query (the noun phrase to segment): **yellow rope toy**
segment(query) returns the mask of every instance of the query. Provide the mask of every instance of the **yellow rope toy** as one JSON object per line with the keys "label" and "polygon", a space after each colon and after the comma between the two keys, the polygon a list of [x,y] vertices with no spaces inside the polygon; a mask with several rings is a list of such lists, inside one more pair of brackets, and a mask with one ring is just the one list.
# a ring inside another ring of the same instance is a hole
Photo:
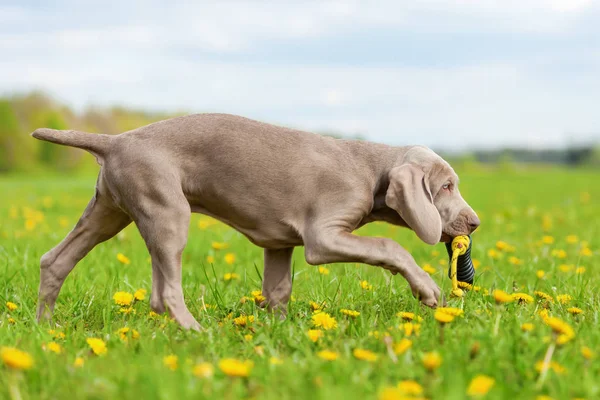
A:
{"label": "yellow rope toy", "polygon": [[452,289],[451,294],[456,297],[464,297],[464,291],[458,287],[457,271],[457,267],[458,257],[465,254],[470,245],[470,237],[463,235],[453,238],[451,246],[452,250],[451,265],[451,270],[450,275],[452,282]]}

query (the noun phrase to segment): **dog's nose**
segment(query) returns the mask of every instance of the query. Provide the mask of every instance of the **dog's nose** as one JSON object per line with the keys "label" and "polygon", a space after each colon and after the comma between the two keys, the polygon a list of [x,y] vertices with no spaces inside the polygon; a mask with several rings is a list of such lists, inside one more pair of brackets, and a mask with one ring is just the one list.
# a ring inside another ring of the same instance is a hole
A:
{"label": "dog's nose", "polygon": [[480,225],[480,221],[477,215],[473,214],[475,215],[470,216],[468,220],[468,223],[471,233],[476,230],[479,226]]}

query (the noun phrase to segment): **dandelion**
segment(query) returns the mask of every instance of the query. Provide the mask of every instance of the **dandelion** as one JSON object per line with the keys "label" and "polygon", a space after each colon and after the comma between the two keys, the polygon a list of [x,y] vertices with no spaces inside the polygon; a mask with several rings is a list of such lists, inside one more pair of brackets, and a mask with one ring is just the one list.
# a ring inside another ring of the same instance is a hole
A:
{"label": "dandelion", "polygon": [[554,237],[547,235],[546,235],[542,237],[542,243],[547,244],[553,244],[555,240]]}
{"label": "dandelion", "polygon": [[566,238],[567,243],[572,244],[576,244],[579,240],[578,236],[576,235],[570,234],[572,235],[568,235]]}
{"label": "dandelion", "polygon": [[318,269],[319,274],[324,275],[329,275],[330,272],[329,269],[323,266],[319,266]]}
{"label": "dandelion", "polygon": [[570,302],[572,300],[572,296],[571,296],[567,294],[562,294],[556,296],[557,301],[562,304],[566,304]]}
{"label": "dandelion", "polygon": [[450,315],[455,317],[460,316],[464,314],[464,311],[461,309],[453,307],[439,307],[435,310],[442,313]]}
{"label": "dandelion", "polygon": [[307,334],[310,340],[314,343],[316,343],[317,342],[319,338],[323,337],[323,331],[316,329],[311,329],[309,330],[308,330]]}
{"label": "dandelion", "polygon": [[212,378],[213,374],[214,374],[214,370],[213,366],[209,363],[205,362],[198,364],[194,366],[193,371],[192,370],[193,375],[199,378],[203,378],[207,379]]}
{"label": "dandelion", "polygon": [[145,300],[147,292],[147,290],[145,289],[138,289],[138,290],[134,292],[134,299],[138,301],[142,301]]}
{"label": "dandelion", "polygon": [[355,318],[359,316],[360,314],[360,312],[353,310],[345,309],[341,309],[340,311],[341,313],[350,317]]}
{"label": "dandelion", "polygon": [[224,275],[224,279],[225,281],[238,280],[240,279],[240,275],[236,273],[225,273]]}
{"label": "dandelion", "polygon": [[238,317],[233,319],[234,324],[237,326],[246,326],[254,322],[254,316],[250,315],[251,316],[242,315]]}
{"label": "dandelion", "polygon": [[565,250],[559,249],[555,249],[551,251],[551,256],[561,259],[563,259],[567,257],[567,254]]}
{"label": "dandelion", "polygon": [[63,351],[61,345],[53,341],[42,346],[44,350],[52,352],[56,354],[61,354]]}
{"label": "dandelion", "polygon": [[477,259],[473,258],[472,261],[474,268],[475,269],[477,270],[480,266],[481,265],[481,261]]}
{"label": "dandelion", "polygon": [[493,296],[497,304],[512,302],[514,299],[511,295],[501,290],[495,290],[494,289]]}
{"label": "dandelion", "polygon": [[540,291],[534,291],[534,295],[540,299],[544,300],[550,303],[554,303],[554,298],[550,295],[544,292]]}
{"label": "dandelion", "polygon": [[134,296],[130,293],[126,292],[116,292],[113,296],[114,303],[121,306],[130,306],[134,300]]}
{"label": "dandelion", "polygon": [[420,332],[420,329],[421,325],[419,324],[414,323],[410,322],[407,322],[399,326],[400,329],[404,330],[404,332],[405,336],[410,337],[414,334],[415,336],[419,336]]}
{"label": "dandelion", "polygon": [[536,371],[541,372],[544,370],[552,369],[555,373],[559,374],[563,374],[566,370],[565,368],[558,363],[554,361],[551,361],[545,364],[543,360],[539,360],[541,361],[536,362],[535,367]]}
{"label": "dandelion", "polygon": [[573,315],[578,315],[583,313],[583,310],[579,308],[575,307],[571,307],[566,310]]}
{"label": "dandelion", "polygon": [[85,362],[83,358],[81,357],[76,357],[73,363],[73,365],[75,368],[79,368],[83,367]]}
{"label": "dandelion", "polygon": [[18,305],[12,302],[6,302],[6,307],[7,307],[9,311],[14,311],[18,309]]}
{"label": "dandelion", "polygon": [[13,325],[16,324],[16,320],[14,318],[10,317],[7,320],[9,324]]}
{"label": "dandelion", "polygon": [[102,339],[96,338],[87,338],[86,341],[92,351],[95,355],[100,356],[105,355],[107,352],[107,348],[105,343]]}
{"label": "dandelion", "polygon": [[134,339],[134,340],[139,338],[140,336],[139,332],[137,330],[129,328],[130,327],[123,327],[125,328],[120,328],[116,333],[120,336],[119,337],[123,342],[127,342],[129,338]]}
{"label": "dandelion", "polygon": [[508,262],[513,265],[522,265],[523,263],[524,262],[520,259],[514,256],[510,256],[512,257],[509,257]]}
{"label": "dandelion", "polygon": [[172,355],[165,356],[163,359],[163,363],[166,367],[172,371],[175,371],[178,367],[178,356],[171,354]]}
{"label": "dandelion", "polygon": [[582,247],[579,254],[582,256],[589,257],[591,257],[593,254],[592,250],[589,247],[585,246],[583,247]]}
{"label": "dandelion", "polygon": [[417,320],[415,321],[421,322],[423,319],[419,316],[418,316],[411,312],[400,312],[396,314],[396,315],[406,321],[412,321]]}
{"label": "dandelion", "polygon": [[529,332],[533,330],[534,329],[534,325],[531,323],[523,323],[521,326],[521,330],[524,332]]}
{"label": "dandelion", "polygon": [[561,271],[566,273],[571,271],[574,269],[574,265],[570,264],[561,264],[560,263],[559,268]]}
{"label": "dandelion", "polygon": [[497,241],[496,246],[496,248],[500,251],[510,252],[514,252],[515,248],[506,242],[502,241]]}
{"label": "dandelion", "polygon": [[540,279],[544,278],[545,274],[545,271],[543,270],[538,270],[536,273],[537,278]]}
{"label": "dandelion", "polygon": [[340,355],[336,352],[328,350],[322,350],[317,353],[317,356],[322,359],[328,361],[332,361],[336,360],[339,356]]}
{"label": "dandelion", "polygon": [[261,290],[256,290],[251,292],[251,296],[252,296],[256,304],[259,305],[263,302],[266,301],[266,297],[263,296]]}
{"label": "dandelion", "polygon": [[524,293],[513,293],[512,296],[514,300],[518,302],[518,304],[525,304],[532,303],[534,299],[533,298],[533,297],[528,294]]}
{"label": "dandelion", "polygon": [[360,282],[360,287],[364,290],[368,291],[373,289],[373,286],[366,281],[367,280],[363,280],[361,281]]}
{"label": "dandelion", "polygon": [[272,357],[269,359],[269,363],[272,365],[279,365],[283,364],[283,360],[277,357]]}
{"label": "dandelion", "polygon": [[442,359],[438,352],[428,352],[423,355],[422,362],[424,367],[430,372],[432,372],[439,368],[442,363]]}
{"label": "dandelion", "polygon": [[489,391],[495,384],[495,380],[489,376],[483,375],[478,375],[472,379],[468,387],[467,392],[468,396],[481,396],[486,395]]}
{"label": "dandelion", "polygon": [[220,242],[212,242],[211,245],[212,248],[216,250],[222,250],[227,248],[230,246],[226,243]]}
{"label": "dandelion", "polygon": [[251,334],[246,334],[245,336],[244,334],[244,339],[245,341],[249,342],[253,339],[253,335]]}
{"label": "dandelion", "polygon": [[131,263],[130,259],[123,254],[122,253],[118,253],[116,257],[119,262],[125,265],[129,265]]}
{"label": "dandelion", "polygon": [[436,310],[434,317],[439,323],[443,325],[447,323],[449,323],[453,321],[455,317],[453,315],[442,312],[443,311]]}
{"label": "dandelion", "polygon": [[151,319],[156,319],[160,317],[156,312],[152,311],[150,311],[148,315],[148,318]]}
{"label": "dandelion", "polygon": [[325,302],[319,303],[312,301],[310,301],[309,304],[310,307],[313,312],[321,311],[326,307],[326,303]]}
{"label": "dandelion", "polygon": [[215,260],[214,256],[210,255],[209,254],[206,258],[207,263],[212,264],[216,261]]}
{"label": "dandelion", "polygon": [[576,274],[581,275],[585,273],[586,269],[585,267],[577,267],[575,271]]}
{"label": "dandelion", "polygon": [[394,345],[393,350],[395,354],[399,355],[404,354],[407,350],[411,348],[413,343],[411,340],[404,338]]}
{"label": "dandelion", "polygon": [[231,253],[227,253],[224,257],[224,260],[227,264],[232,265],[235,261],[236,259],[235,254]]}
{"label": "dandelion", "polygon": [[549,326],[557,336],[557,344],[563,344],[575,337],[574,329],[567,323],[555,317],[549,317],[544,320],[545,324]]}
{"label": "dandelion", "polygon": [[360,360],[368,361],[369,362],[373,362],[377,360],[378,359],[378,355],[371,351],[363,349],[358,348],[353,351],[353,353],[354,357]]}
{"label": "dandelion", "polygon": [[132,307],[123,307],[119,309],[119,313],[126,315],[133,314],[135,315],[136,314],[136,310]]}
{"label": "dandelion", "polygon": [[424,264],[422,268],[423,268],[424,271],[431,275],[436,273],[437,271],[437,269],[436,269],[429,264]]}
{"label": "dandelion", "polygon": [[583,346],[581,349],[581,353],[584,358],[588,360],[590,360],[595,357],[595,353],[588,347],[587,346]]}
{"label": "dandelion", "polygon": [[0,347],[0,358],[7,367],[17,370],[27,370],[32,367],[34,362],[33,359],[29,353],[10,347]]}
{"label": "dandelion", "polygon": [[423,394],[423,387],[417,382],[413,380],[404,380],[399,382],[397,386],[400,391],[405,395],[410,396],[419,396]]}
{"label": "dandelion", "polygon": [[227,375],[233,377],[248,377],[253,367],[253,362],[249,360],[243,361],[231,358],[227,358],[219,361],[218,365],[220,370]]}
{"label": "dandelion", "polygon": [[315,327],[319,327],[325,330],[329,330],[337,328],[337,321],[327,313],[323,312],[315,314],[311,317],[312,322]]}

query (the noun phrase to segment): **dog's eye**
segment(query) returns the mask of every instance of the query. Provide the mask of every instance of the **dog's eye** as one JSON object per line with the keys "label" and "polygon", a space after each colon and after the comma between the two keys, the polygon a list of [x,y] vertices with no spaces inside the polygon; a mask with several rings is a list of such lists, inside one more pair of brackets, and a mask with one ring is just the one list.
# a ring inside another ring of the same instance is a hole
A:
{"label": "dog's eye", "polygon": [[445,184],[442,187],[442,189],[447,190],[449,190],[451,184],[449,182]]}

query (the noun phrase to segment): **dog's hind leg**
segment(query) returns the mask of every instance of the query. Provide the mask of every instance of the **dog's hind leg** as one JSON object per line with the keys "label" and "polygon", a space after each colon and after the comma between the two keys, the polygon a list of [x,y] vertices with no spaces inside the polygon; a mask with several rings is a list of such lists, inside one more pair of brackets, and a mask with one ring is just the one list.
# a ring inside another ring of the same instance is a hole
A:
{"label": "dog's hind leg", "polygon": [[61,243],[42,256],[40,264],[40,281],[37,314],[37,320],[42,321],[51,319],[57,297],[66,278],[80,260],[88,254],[96,245],[113,237],[131,222],[131,218],[114,204],[111,199],[97,192],[90,202],[74,228]]}
{"label": "dog's hind leg", "polygon": [[290,298],[292,289],[291,268],[291,260],[294,247],[280,249],[264,249],[264,272],[262,293],[265,297],[266,306],[271,310],[279,312],[281,317],[285,317],[287,310],[287,305]]}

